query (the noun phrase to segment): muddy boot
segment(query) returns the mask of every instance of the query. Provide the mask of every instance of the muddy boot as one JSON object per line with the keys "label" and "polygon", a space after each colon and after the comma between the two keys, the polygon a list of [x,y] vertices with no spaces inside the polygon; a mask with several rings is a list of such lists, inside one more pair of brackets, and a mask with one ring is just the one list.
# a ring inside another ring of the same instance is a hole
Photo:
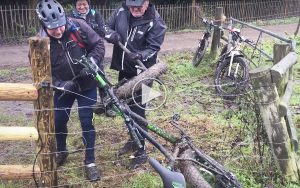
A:
{"label": "muddy boot", "polygon": [[57,153],[56,158],[57,167],[61,166],[65,163],[68,156],[68,152],[66,151],[62,151],[59,153]]}
{"label": "muddy boot", "polygon": [[87,164],[85,167],[86,176],[89,181],[97,181],[101,179],[100,173],[95,163],[89,163],[91,164]]}
{"label": "muddy boot", "polygon": [[146,163],[148,158],[145,150],[140,150],[135,153],[135,158],[132,159],[128,167],[128,169],[135,169],[139,167],[143,164]]}
{"label": "muddy boot", "polygon": [[128,140],[122,148],[118,150],[117,154],[115,155],[119,156],[124,155],[124,154],[138,150],[137,146],[135,144],[132,140]]}
{"label": "muddy boot", "polygon": [[116,117],[116,112],[112,109],[111,105],[107,105],[105,108],[105,115],[108,117]]}
{"label": "muddy boot", "polygon": [[93,110],[95,114],[100,115],[106,112],[106,110],[102,102],[97,102],[93,107],[94,110]]}

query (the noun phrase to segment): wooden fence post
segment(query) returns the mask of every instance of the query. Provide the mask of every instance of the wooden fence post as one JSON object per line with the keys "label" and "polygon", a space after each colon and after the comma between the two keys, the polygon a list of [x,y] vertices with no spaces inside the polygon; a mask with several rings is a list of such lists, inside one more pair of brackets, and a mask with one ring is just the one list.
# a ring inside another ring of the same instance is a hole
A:
{"label": "wooden fence post", "polygon": [[44,187],[48,187],[57,186],[57,177],[55,157],[55,153],[56,149],[55,144],[55,135],[53,106],[53,91],[51,87],[51,70],[49,42],[49,38],[43,38],[33,37],[29,39],[31,61],[30,59],[33,76],[33,82],[38,89],[38,98],[34,104],[34,108],[38,110],[35,113],[35,118],[37,129],[39,133],[39,145],[40,149],[38,152],[38,161],[41,173],[39,180],[39,186]]}
{"label": "wooden fence post", "polygon": [[[221,32],[220,29],[216,28],[214,28],[213,36],[212,40],[211,51],[211,57],[216,58],[217,55],[217,51],[219,47],[220,43],[221,36]],[[221,26],[222,23],[221,19],[222,21],[223,11],[223,7],[217,7],[216,10],[215,20],[216,20],[215,24]]]}
{"label": "wooden fence post", "polygon": [[291,113],[289,109],[289,101],[292,95],[293,89],[292,71],[292,67],[297,61],[297,55],[295,52],[291,52],[291,47],[287,44],[275,44],[273,49],[274,59],[274,65],[271,70],[273,83],[276,83],[278,90],[280,101],[279,110],[281,117],[284,117],[287,126],[288,132],[292,142],[291,142],[294,149],[296,152],[298,149],[298,143],[297,132],[292,119]]}
{"label": "wooden fence post", "polygon": [[274,157],[277,162],[281,171],[287,180],[294,181],[299,181],[298,169],[295,157],[295,153],[293,152],[286,125],[284,119],[280,116],[278,107],[280,101],[276,86],[272,81],[271,71],[270,66],[266,68],[258,68],[250,71],[250,76],[251,84],[253,88],[255,100],[257,103],[270,144]]}
{"label": "wooden fence post", "polygon": [[[274,59],[273,63],[274,65],[276,64],[287,55],[290,51],[291,50],[290,45],[286,44],[274,44],[273,51],[274,56],[273,59]],[[289,77],[288,78],[289,73],[286,73],[283,78],[277,81],[276,86],[278,91],[279,97],[282,97],[285,91],[285,88],[287,84]],[[277,79],[276,77],[275,79]],[[273,79],[274,81],[274,78]]]}
{"label": "wooden fence post", "polygon": [[195,26],[196,24],[196,0],[192,0],[192,25]]}

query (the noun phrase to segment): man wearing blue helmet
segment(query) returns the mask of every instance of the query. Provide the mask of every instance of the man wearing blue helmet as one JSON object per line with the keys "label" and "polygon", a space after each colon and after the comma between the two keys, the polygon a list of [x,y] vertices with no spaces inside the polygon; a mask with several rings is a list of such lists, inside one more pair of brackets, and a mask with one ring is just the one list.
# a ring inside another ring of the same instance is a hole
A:
{"label": "man wearing blue helmet", "polygon": [[[75,0],[75,8],[72,12],[70,16],[71,17],[85,20],[90,27],[95,31],[96,31],[99,36],[103,38],[105,34],[103,17],[102,17],[100,13],[94,9],[90,9],[90,0]],[[116,116],[115,112],[111,109],[111,106],[107,105],[104,99],[108,96],[107,95],[103,89],[99,87],[99,94],[101,101],[97,103],[94,109],[95,114],[100,114],[104,112],[106,116],[110,117],[114,117]],[[100,67],[102,70],[104,74],[104,67]]]}
{"label": "man wearing blue helmet", "polygon": [[71,109],[75,100],[78,102],[78,110],[82,131],[82,135],[85,148],[85,169],[88,180],[92,181],[96,181],[100,179],[100,174],[95,163],[95,154],[94,150],[95,144],[95,129],[92,123],[93,114],[93,110],[91,106],[95,104],[97,97],[97,84],[93,77],[87,73],[87,68],[77,62],[84,56],[96,62],[99,67],[104,57],[104,45],[103,41],[93,29],[89,27],[84,20],[70,19],[66,17],[62,6],[56,0],[41,0],[37,5],[36,11],[40,20],[42,27],[42,31],[40,35],[43,33],[50,38],[50,54],[52,74],[52,83],[55,89],[54,96],[55,118],[55,127],[57,146],[57,153],[56,160],[58,166],[63,165],[67,159],[68,153],[66,142],[68,132],[67,127],[67,123],[69,119]]}
{"label": "man wearing blue helmet", "polygon": [[[153,5],[147,0],[126,0],[120,7],[115,10],[107,21],[105,29],[106,34],[105,39],[109,42],[114,44],[112,60],[111,65],[111,69],[119,71],[119,80],[132,78],[140,73],[140,70],[135,67],[137,58],[148,68],[156,63],[157,55],[164,40],[166,29],[166,25]],[[145,148],[145,144],[143,141],[144,149],[136,150],[133,143],[130,139],[124,147],[119,150],[118,155],[121,155],[129,151],[134,150],[136,151],[135,155],[130,164],[128,169],[134,169],[146,162],[147,158]],[[145,118],[145,108],[140,108],[139,106],[146,106],[142,105],[130,104],[130,109],[137,114]],[[130,54],[126,54],[118,45],[119,41],[132,52]],[[142,98],[140,90],[136,95],[140,97],[135,97],[135,102],[141,103]],[[142,127],[146,130],[148,128]]]}

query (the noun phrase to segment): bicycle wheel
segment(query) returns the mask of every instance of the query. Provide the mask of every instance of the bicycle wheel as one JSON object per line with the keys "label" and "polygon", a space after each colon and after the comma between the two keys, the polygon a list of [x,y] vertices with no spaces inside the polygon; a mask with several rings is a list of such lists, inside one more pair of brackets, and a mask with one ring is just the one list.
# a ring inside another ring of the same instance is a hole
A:
{"label": "bicycle wheel", "polygon": [[[160,61],[157,62],[159,63],[157,63],[138,75],[129,80],[128,80],[123,84],[120,86],[116,88],[114,88],[115,95],[120,99],[124,99],[132,96],[132,91],[135,86],[136,91],[137,90],[141,89],[142,85],[143,84],[148,85],[152,83],[153,79],[155,79],[167,71],[167,64]],[[138,84],[136,86],[136,83],[140,83]]]}
{"label": "bicycle wheel", "polygon": [[235,99],[235,97],[245,92],[248,83],[249,77],[249,69],[245,59],[241,57],[234,57],[233,60],[230,73],[229,74],[230,62],[230,58],[225,59],[223,62],[221,62],[217,69],[215,73],[215,87],[218,94],[223,98],[227,100],[231,100]]}
{"label": "bicycle wheel", "polygon": [[[195,166],[193,162],[185,160],[183,160],[179,162],[179,168],[181,172],[184,176],[186,180],[190,187],[194,188],[198,187],[205,188],[211,188],[211,185],[204,179],[199,171],[199,169]],[[195,154],[194,153],[191,149],[187,149],[179,156],[182,158],[186,158],[193,159],[195,158]]]}
{"label": "bicycle wheel", "polygon": [[200,63],[203,58],[208,46],[209,41],[207,40],[209,39],[203,39],[200,41],[195,54],[194,55],[192,62],[193,66],[197,67]]}

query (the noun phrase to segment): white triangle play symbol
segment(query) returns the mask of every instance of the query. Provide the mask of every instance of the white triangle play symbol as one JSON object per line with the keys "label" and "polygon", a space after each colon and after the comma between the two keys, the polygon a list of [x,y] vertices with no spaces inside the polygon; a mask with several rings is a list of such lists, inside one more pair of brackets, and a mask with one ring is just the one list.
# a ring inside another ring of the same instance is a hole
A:
{"label": "white triangle play symbol", "polygon": [[161,93],[151,88],[144,84],[142,84],[142,104],[145,104],[150,101],[162,95],[161,94]]}

